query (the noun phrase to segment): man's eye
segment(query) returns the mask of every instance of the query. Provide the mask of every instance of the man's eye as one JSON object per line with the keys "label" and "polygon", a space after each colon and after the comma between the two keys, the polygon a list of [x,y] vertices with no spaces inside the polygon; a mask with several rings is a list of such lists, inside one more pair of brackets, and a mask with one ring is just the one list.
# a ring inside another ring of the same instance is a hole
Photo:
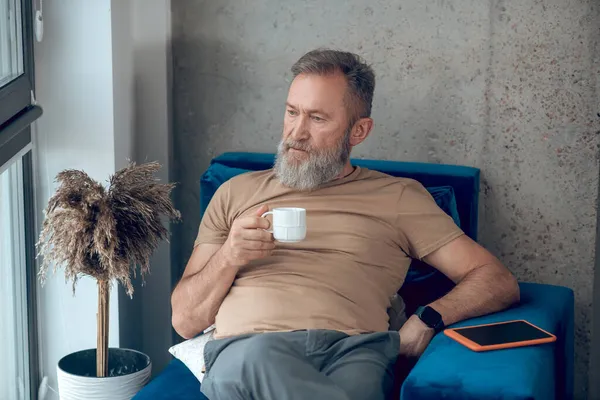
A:
{"label": "man's eye", "polygon": [[293,110],[287,110],[288,115],[292,116],[296,116],[297,114],[297,112]]}
{"label": "man's eye", "polygon": [[312,116],[312,118],[314,121],[319,122],[324,121],[324,119],[318,116]]}

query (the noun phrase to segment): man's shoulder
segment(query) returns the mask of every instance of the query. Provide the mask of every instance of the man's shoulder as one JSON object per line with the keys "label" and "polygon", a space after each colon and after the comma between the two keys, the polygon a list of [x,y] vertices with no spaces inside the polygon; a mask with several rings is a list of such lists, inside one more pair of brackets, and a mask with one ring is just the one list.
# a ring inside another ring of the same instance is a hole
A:
{"label": "man's shoulder", "polygon": [[406,187],[408,186],[415,187],[413,186],[420,187],[424,186],[420,182],[414,179],[410,178],[394,176],[383,172],[366,168],[361,168],[361,178],[368,181],[377,181],[384,185],[394,185],[398,187]]}
{"label": "man's shoulder", "polygon": [[254,171],[246,172],[242,173],[233,177],[229,181],[230,185],[235,188],[242,188],[248,186],[254,186],[272,180],[274,176],[272,168],[267,170]]}

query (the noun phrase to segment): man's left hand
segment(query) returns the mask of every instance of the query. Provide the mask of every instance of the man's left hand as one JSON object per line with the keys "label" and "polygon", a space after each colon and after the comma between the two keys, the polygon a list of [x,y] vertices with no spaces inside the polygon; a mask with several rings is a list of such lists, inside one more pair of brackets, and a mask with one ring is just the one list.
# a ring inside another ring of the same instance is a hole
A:
{"label": "man's left hand", "polygon": [[419,358],[425,350],[435,333],[434,329],[430,328],[426,324],[422,322],[418,316],[412,315],[405,323],[399,331],[400,339],[400,355],[409,358]]}

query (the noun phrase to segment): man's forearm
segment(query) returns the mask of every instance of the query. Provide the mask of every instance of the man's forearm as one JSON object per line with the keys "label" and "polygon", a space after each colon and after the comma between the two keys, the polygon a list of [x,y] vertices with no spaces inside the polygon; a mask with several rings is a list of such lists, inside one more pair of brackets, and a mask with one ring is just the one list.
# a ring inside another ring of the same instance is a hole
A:
{"label": "man's forearm", "polygon": [[506,308],[519,301],[519,288],[516,279],[505,268],[498,264],[492,263],[474,269],[445,296],[429,305],[441,314],[445,324],[450,325],[465,319],[471,318],[495,312]]}
{"label": "man's forearm", "polygon": [[180,335],[187,339],[193,337],[214,323],[216,315],[222,302],[229,290],[239,269],[228,264],[223,256],[221,251],[217,251],[209,261],[205,267],[198,272],[182,279],[173,292],[172,299],[173,308],[177,308],[179,312],[172,314],[178,318],[173,324]]}

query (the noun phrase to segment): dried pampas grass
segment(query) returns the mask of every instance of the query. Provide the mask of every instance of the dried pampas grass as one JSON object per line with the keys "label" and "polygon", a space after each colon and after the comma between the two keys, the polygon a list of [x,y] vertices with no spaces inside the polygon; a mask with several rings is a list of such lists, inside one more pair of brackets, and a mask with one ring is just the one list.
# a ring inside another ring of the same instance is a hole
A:
{"label": "dried pampas grass", "polygon": [[38,244],[38,256],[42,257],[39,277],[43,285],[50,265],[54,265],[53,271],[63,265],[67,281],[72,279],[74,291],[78,279],[83,275],[88,275],[100,281],[112,282],[114,278],[121,283],[130,297],[134,294],[130,276],[136,276],[136,265],[140,268],[142,279],[149,270],[150,257],[161,241],[168,240],[168,230],[162,225],[163,218],[180,221],[181,215],[173,206],[169,196],[175,184],[160,184],[153,176],[161,167],[157,162],[137,165],[133,162],[110,177],[108,190],[80,170],[66,170],[58,174],[56,179],[60,184],[55,194],[49,199]]}

